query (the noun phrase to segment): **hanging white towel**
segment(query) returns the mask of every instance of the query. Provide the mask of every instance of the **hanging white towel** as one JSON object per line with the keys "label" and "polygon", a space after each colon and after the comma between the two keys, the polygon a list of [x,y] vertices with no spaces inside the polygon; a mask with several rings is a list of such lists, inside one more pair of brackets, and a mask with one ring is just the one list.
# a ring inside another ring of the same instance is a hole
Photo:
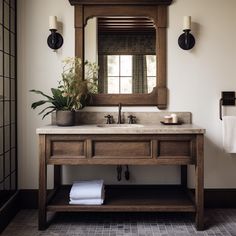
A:
{"label": "hanging white towel", "polygon": [[102,180],[95,180],[91,181],[79,181],[74,183],[71,189],[70,194],[70,199],[77,200],[83,199],[81,200],[88,199],[102,199],[103,194],[104,190],[104,181]]}
{"label": "hanging white towel", "polygon": [[236,116],[223,116],[223,145],[225,152],[230,153],[236,153]]}
{"label": "hanging white towel", "polygon": [[102,205],[104,201],[104,199],[85,199],[73,200],[71,198],[69,204],[76,205]]}

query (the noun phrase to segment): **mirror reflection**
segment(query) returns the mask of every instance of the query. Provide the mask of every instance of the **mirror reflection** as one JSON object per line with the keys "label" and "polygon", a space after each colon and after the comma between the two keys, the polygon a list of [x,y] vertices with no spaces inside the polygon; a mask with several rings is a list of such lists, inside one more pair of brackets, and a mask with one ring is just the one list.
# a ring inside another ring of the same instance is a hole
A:
{"label": "mirror reflection", "polygon": [[156,32],[153,21],[151,19],[144,17],[97,17],[89,19],[85,28],[85,60],[98,63],[99,67],[98,93],[113,94],[123,94],[146,93],[150,93],[156,85]]}

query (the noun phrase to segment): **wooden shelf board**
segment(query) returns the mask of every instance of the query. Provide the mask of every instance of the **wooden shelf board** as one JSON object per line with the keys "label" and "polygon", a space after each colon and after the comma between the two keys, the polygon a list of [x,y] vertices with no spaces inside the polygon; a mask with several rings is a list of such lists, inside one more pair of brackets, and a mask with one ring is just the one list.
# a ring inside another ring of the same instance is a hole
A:
{"label": "wooden shelf board", "polygon": [[106,186],[105,191],[105,201],[103,205],[96,206],[76,205],[69,205],[69,194],[71,186],[61,186],[55,195],[49,203],[47,207],[47,211],[63,211],[106,212],[174,212],[194,212],[196,211],[194,203],[192,201],[186,193],[186,191],[182,190],[181,187],[173,186],[129,186]]}
{"label": "wooden shelf board", "polygon": [[47,164],[52,165],[63,165],[61,164],[70,165],[190,165],[195,164],[195,162],[192,158],[188,157],[174,157],[176,158],[170,157],[148,158],[130,159],[118,157],[116,158],[112,157],[102,158],[97,157],[93,158],[77,158],[69,157],[63,158],[55,156],[51,156],[47,161]]}

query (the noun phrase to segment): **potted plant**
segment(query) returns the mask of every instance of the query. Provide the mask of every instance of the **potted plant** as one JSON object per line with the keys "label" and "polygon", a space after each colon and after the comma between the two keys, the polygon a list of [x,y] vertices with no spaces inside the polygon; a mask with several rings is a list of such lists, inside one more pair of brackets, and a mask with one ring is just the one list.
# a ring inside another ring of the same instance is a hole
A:
{"label": "potted plant", "polygon": [[56,121],[57,125],[62,126],[71,126],[75,124],[75,111],[83,108],[86,104],[91,94],[97,92],[97,76],[98,68],[97,64],[88,62],[82,63],[81,59],[77,57],[72,58],[68,58],[63,61],[64,65],[63,68],[62,77],[57,88],[51,88],[52,95],[50,96],[46,94],[41,91],[33,89],[29,91],[41,95],[46,99],[32,103],[31,108],[34,109],[45,104],[49,104],[44,109],[39,112],[39,116],[44,113],[43,118],[56,110]]}

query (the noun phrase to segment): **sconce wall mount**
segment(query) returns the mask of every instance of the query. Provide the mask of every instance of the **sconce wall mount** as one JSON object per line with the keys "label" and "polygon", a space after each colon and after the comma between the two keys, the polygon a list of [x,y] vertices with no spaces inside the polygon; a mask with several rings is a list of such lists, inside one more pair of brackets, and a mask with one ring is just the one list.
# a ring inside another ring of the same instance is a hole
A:
{"label": "sconce wall mount", "polygon": [[57,30],[53,29],[50,29],[51,33],[48,37],[47,39],[47,43],[50,48],[54,50],[56,50],[60,48],[63,44],[63,36],[62,38],[61,34],[58,33]]}
{"label": "sconce wall mount", "polygon": [[179,36],[178,41],[178,45],[179,45],[181,49],[185,50],[189,50],[193,48],[195,44],[195,40],[194,36],[190,33],[191,30],[189,29],[185,29],[187,30],[182,30],[185,32]]}

